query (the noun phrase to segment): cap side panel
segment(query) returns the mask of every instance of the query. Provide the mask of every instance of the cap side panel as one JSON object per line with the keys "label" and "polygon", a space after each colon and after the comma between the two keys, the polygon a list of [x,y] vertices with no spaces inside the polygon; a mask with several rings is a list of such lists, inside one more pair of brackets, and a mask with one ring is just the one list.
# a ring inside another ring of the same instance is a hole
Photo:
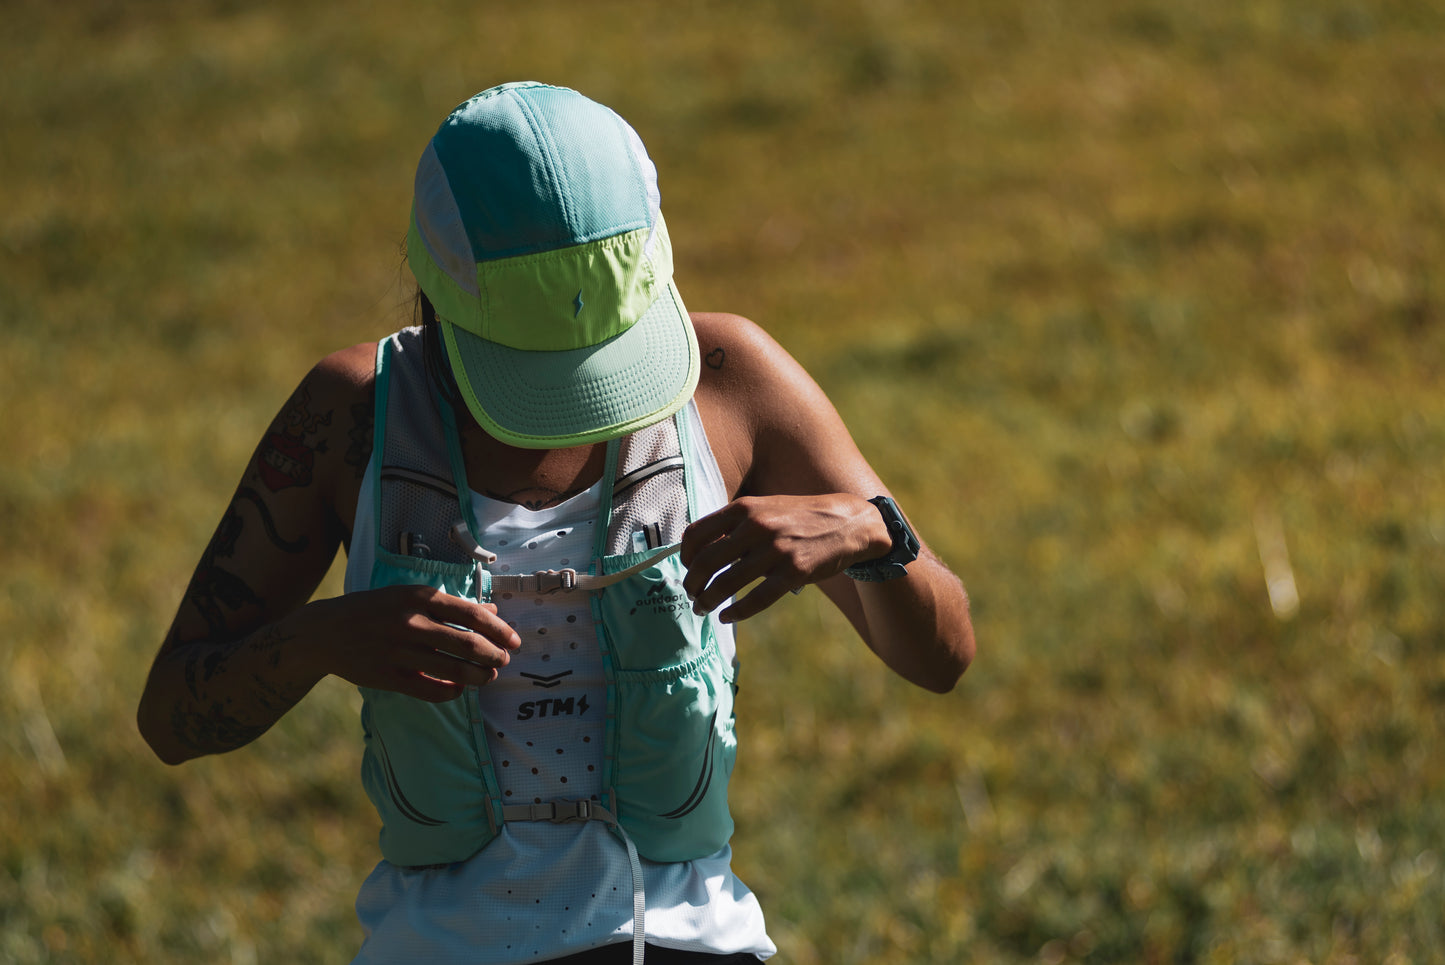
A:
{"label": "cap side panel", "polygon": [[414,186],[413,219],[429,256],[463,291],[474,295],[478,293],[475,281],[475,262],[462,218],[445,172],[433,147],[429,144],[419,163]]}
{"label": "cap side panel", "polygon": [[[642,179],[648,207],[649,223],[655,231],[662,218],[660,208],[660,191],[658,185],[656,168],[648,155],[640,137],[633,128],[619,117],[619,122],[623,125],[628,142],[637,164],[639,175]],[[650,235],[646,247],[647,255],[651,254],[652,237]]]}
{"label": "cap side panel", "polygon": [[476,294],[466,291],[438,265],[429,253],[425,240],[421,234],[414,215],[409,225],[407,244],[408,262],[419,286],[431,302],[440,316],[451,319],[469,330],[480,333],[485,330],[480,300]]}

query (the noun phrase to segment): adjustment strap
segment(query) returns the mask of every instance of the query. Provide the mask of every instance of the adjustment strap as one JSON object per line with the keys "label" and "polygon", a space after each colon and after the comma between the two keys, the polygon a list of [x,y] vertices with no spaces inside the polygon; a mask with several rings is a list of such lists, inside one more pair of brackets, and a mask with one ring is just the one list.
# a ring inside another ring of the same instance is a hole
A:
{"label": "adjustment strap", "polygon": [[568,823],[598,820],[613,826],[618,824],[614,814],[599,803],[586,799],[558,799],[542,803],[505,805],[502,810],[504,821],[543,821],[553,823]]}
{"label": "adjustment strap", "polygon": [[491,579],[493,592],[504,592],[545,594],[563,591],[580,590],[584,592],[596,592],[621,581],[680,551],[680,543],[662,549],[628,568],[612,574],[600,574],[578,573],[575,569],[549,570],[517,575],[493,574]]}
{"label": "adjustment strap", "polygon": [[569,592],[579,587],[579,581],[586,578],[585,574],[579,575],[575,569],[567,568],[560,570],[537,571],[531,574],[508,575],[504,574],[493,574],[491,580],[493,592],[548,594],[558,592]]}
{"label": "adjustment strap", "polygon": [[633,965],[644,965],[645,943],[645,915],[646,905],[644,885],[638,852],[631,838],[618,824],[615,829],[621,836],[627,849],[633,882],[634,925],[633,930]]}

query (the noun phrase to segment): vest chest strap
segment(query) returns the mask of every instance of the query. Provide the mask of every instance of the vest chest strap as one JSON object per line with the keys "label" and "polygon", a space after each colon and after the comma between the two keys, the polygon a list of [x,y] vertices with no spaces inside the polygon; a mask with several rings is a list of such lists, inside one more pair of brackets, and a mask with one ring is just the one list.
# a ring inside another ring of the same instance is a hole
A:
{"label": "vest chest strap", "polygon": [[[545,594],[574,591],[595,592],[621,581],[653,565],[680,550],[680,543],[662,548],[639,562],[619,572],[610,574],[595,574],[579,573],[574,569],[536,571],[531,574],[490,574],[490,585],[494,593],[500,592],[534,594]],[[496,561],[496,554],[480,546],[470,534],[465,522],[459,522],[449,531],[452,541],[465,549],[477,562],[479,570]]]}
{"label": "vest chest strap", "polygon": [[588,799],[558,799],[542,803],[507,805],[503,807],[503,821],[542,821],[554,823],[566,823],[598,820],[610,825],[617,825],[617,820],[614,814],[599,803]]}

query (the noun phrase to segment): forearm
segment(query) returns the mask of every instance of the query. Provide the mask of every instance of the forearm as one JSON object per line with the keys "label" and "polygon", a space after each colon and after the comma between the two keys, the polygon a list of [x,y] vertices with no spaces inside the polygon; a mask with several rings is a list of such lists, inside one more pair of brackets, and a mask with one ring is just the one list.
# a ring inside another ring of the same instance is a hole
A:
{"label": "forearm", "polygon": [[204,640],[169,644],[154,663],[138,710],[138,726],[147,742],[163,761],[174,764],[196,757],[233,750],[255,740],[295,705],[322,676],[304,657],[306,644],[299,640],[295,621],[289,618],[260,628],[243,638],[221,642]]}
{"label": "forearm", "polygon": [[954,688],[976,653],[967,595],[957,577],[926,550],[918,560],[908,566],[908,578],[881,582],[856,582],[844,577],[835,578],[827,589],[871,649],[896,673],[920,687],[943,694]]}
{"label": "forearm", "polygon": [[802,585],[816,582],[847,617],[861,637],[888,666],[913,683],[939,693],[954,687],[975,654],[967,597],[959,580],[924,546],[920,556],[907,566],[907,577],[878,582],[854,581],[843,572],[851,565],[882,557],[893,545],[886,522],[869,500],[847,492],[805,496],[785,495],[740,498],[689,526],[683,537],[681,555],[688,572],[683,584],[697,612],[711,612],[731,596],[737,598],[718,614],[723,623],[746,619]]}

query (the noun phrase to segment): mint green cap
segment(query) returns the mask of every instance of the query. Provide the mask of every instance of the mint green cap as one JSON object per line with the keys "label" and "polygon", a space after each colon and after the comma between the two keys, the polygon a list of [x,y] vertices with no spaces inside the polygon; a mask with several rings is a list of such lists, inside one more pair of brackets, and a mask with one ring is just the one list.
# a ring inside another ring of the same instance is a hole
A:
{"label": "mint green cap", "polygon": [[660,205],[655,168],[635,131],[618,114],[570,89],[529,82],[501,85],[478,94],[452,111],[431,140],[418,165],[407,249],[410,266],[421,288],[436,309],[452,373],[474,419],[503,443],[526,448],[554,448],[592,443],[628,434],[673,414],[692,396],[699,374],[699,351],[689,318],[673,282],[672,252]]}

